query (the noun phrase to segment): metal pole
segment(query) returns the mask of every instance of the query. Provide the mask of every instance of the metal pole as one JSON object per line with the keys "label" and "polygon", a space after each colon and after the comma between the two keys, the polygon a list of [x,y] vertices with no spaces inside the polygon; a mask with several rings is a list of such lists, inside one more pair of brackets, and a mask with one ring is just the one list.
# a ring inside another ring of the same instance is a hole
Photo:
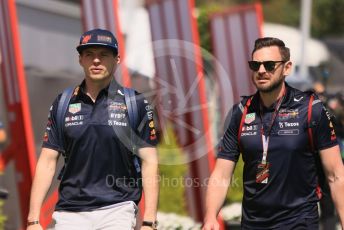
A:
{"label": "metal pole", "polygon": [[301,23],[301,46],[300,53],[301,51],[300,60],[299,75],[300,79],[307,80],[307,79],[309,75],[308,68],[306,64],[306,60],[307,40],[309,39],[310,31],[311,7],[312,9],[312,0],[302,0]]}

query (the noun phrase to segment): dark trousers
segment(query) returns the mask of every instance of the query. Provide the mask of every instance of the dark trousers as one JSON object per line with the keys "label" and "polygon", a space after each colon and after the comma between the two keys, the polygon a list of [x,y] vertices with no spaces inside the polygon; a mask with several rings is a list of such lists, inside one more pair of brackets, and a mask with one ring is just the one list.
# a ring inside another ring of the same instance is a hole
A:
{"label": "dark trousers", "polygon": [[335,230],[336,228],[337,218],[335,214],[335,207],[331,197],[330,191],[328,183],[325,183],[322,187],[322,194],[323,192],[322,198],[320,201],[320,223],[321,229],[326,230]]}
{"label": "dark trousers", "polygon": [[[318,218],[311,219],[309,218],[302,218],[300,219],[295,221],[291,223],[278,228],[266,229],[267,230],[319,230],[319,223]],[[247,228],[243,227],[240,229],[245,230],[256,230],[253,228]]]}

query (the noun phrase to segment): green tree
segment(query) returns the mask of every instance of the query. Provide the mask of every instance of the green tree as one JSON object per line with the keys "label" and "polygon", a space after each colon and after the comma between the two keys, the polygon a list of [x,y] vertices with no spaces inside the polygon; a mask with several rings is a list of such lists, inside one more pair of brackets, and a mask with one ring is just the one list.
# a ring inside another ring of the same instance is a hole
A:
{"label": "green tree", "polygon": [[339,36],[343,37],[344,33],[344,0],[317,0],[313,1],[314,7],[313,5],[312,26],[312,34],[316,37],[322,38],[327,37]]}
{"label": "green tree", "polygon": [[[317,38],[336,37],[343,37],[344,33],[344,14],[342,13],[344,10],[344,0],[312,0],[312,7],[311,30],[311,35]],[[269,22],[282,24],[299,28],[300,24],[301,2],[300,0],[266,0],[260,1],[262,4],[264,21]],[[202,46],[210,50],[207,40],[209,40],[208,22],[209,18],[204,17],[216,11],[220,11],[226,8],[241,4],[248,4],[258,2],[257,0],[214,0],[210,1],[202,0],[195,0],[200,10],[199,23],[200,32],[201,36]],[[204,31],[208,31],[205,34]]]}
{"label": "green tree", "polygon": [[209,28],[210,28],[209,22],[209,18],[213,13],[221,11],[222,8],[221,5],[216,4],[212,3],[214,4],[202,4],[198,9],[198,18],[197,20],[198,24],[198,28],[200,36],[200,44],[202,48],[210,52],[212,51]]}
{"label": "green tree", "polygon": [[299,1],[297,2],[289,0],[279,0],[277,1],[267,1],[262,4],[263,8],[263,15],[265,21],[270,22],[287,25],[295,27],[299,27],[300,9],[300,3]]}

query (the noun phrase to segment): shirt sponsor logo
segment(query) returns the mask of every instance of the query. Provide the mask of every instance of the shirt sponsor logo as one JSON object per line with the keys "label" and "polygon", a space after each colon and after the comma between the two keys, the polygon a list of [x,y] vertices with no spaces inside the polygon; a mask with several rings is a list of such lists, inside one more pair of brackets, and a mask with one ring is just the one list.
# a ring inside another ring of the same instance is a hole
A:
{"label": "shirt sponsor logo", "polygon": [[245,123],[248,124],[249,124],[255,120],[255,113],[248,113],[250,114],[246,114],[245,119]]}
{"label": "shirt sponsor logo", "polygon": [[241,133],[241,136],[253,136],[257,135],[258,132],[256,131],[251,132],[253,131],[251,131],[249,132]]}
{"label": "shirt sponsor logo", "polygon": [[301,101],[303,98],[303,96],[302,96],[298,98],[294,98],[294,101],[297,102]]}
{"label": "shirt sponsor logo", "polygon": [[120,90],[118,89],[117,93],[123,96],[124,96],[124,93]]}
{"label": "shirt sponsor logo", "polygon": [[299,126],[299,122],[279,122],[279,126],[280,128],[291,127],[298,127]]}
{"label": "shirt sponsor logo", "polygon": [[153,118],[153,112],[152,111],[148,111],[147,114],[148,120],[152,120]]}
{"label": "shirt sponsor logo", "polygon": [[150,135],[150,140],[154,140],[158,137],[154,134],[152,135]]}
{"label": "shirt sponsor logo", "polygon": [[150,121],[149,123],[149,127],[152,128],[154,128],[155,124],[154,126],[154,121]]}
{"label": "shirt sponsor logo", "polygon": [[331,141],[336,140],[336,134],[332,123],[330,120],[329,125],[329,126],[331,130],[331,138],[330,136]]}
{"label": "shirt sponsor logo", "polygon": [[327,108],[323,106],[323,108],[325,111],[327,117],[330,122],[331,120],[331,116],[330,112],[326,109]]}
{"label": "shirt sponsor logo", "polygon": [[156,133],[155,129],[152,129],[150,133],[151,137],[153,135],[156,135]]}
{"label": "shirt sponsor logo", "polygon": [[123,127],[127,126],[127,123],[125,122],[121,122],[112,120],[108,120],[108,125],[111,126],[125,126]]}
{"label": "shirt sponsor logo", "polygon": [[297,118],[299,117],[299,113],[298,109],[294,110],[291,110],[281,109],[278,114],[279,120],[287,120],[293,118]]}
{"label": "shirt sponsor logo", "polygon": [[299,130],[297,129],[290,129],[288,130],[280,130],[278,131],[278,135],[299,135]]}
{"label": "shirt sponsor logo", "polygon": [[258,130],[258,125],[251,125],[247,126],[243,126],[242,130],[243,132],[246,131],[253,131]]}
{"label": "shirt sponsor logo", "polygon": [[78,126],[83,125],[83,121],[77,121],[73,122],[70,122],[65,124],[65,127],[76,126]]}
{"label": "shirt sponsor logo", "polygon": [[80,121],[84,120],[84,115],[77,115],[73,116],[69,116],[65,117],[65,122],[76,121]]}
{"label": "shirt sponsor logo", "polygon": [[335,131],[333,128],[331,131],[331,141],[332,141],[336,140],[336,136]]}
{"label": "shirt sponsor logo", "polygon": [[113,119],[124,119],[126,115],[127,114],[121,113],[110,113],[110,118]]}
{"label": "shirt sponsor logo", "polygon": [[127,106],[123,103],[117,102],[112,102],[109,106],[109,110],[119,110],[123,111],[127,110]]}
{"label": "shirt sponsor logo", "polygon": [[154,110],[152,109],[154,108],[150,105],[146,105],[145,107],[146,111]]}
{"label": "shirt sponsor logo", "polygon": [[43,137],[43,141],[46,142],[48,141],[48,134],[49,133],[45,132]]}
{"label": "shirt sponsor logo", "polygon": [[81,109],[81,103],[76,103],[74,104],[70,104],[69,107],[68,111],[73,114],[74,114],[80,111]]}

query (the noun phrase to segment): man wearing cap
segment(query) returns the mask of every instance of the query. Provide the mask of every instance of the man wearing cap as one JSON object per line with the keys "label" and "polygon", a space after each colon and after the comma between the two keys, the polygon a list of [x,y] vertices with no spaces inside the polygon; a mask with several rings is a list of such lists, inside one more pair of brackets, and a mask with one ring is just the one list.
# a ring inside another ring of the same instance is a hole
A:
{"label": "man wearing cap", "polygon": [[[158,164],[156,147],[157,141],[151,108],[141,94],[135,93],[135,100],[137,105],[139,125],[137,129],[131,130],[129,121],[128,108],[125,102],[124,89],[114,80],[113,75],[120,60],[117,41],[110,31],[98,29],[85,32],[81,37],[77,50],[79,54],[79,62],[85,72],[85,79],[74,91],[69,103],[65,116],[63,133],[64,139],[64,145],[60,146],[58,138],[57,111],[61,95],[59,95],[52,105],[44,138],[42,151],[38,161],[31,192],[30,207],[27,230],[42,229],[39,220],[41,206],[53,179],[59,154],[63,153],[66,159],[64,170],[60,173],[59,198],[52,216],[56,223],[55,229],[114,229],[123,230],[134,229],[136,223],[137,205],[141,198],[142,186],[145,193],[145,207],[141,229],[156,229],[156,217],[158,197]],[[128,140],[129,132],[136,137],[135,145],[138,150],[134,155]]]}

